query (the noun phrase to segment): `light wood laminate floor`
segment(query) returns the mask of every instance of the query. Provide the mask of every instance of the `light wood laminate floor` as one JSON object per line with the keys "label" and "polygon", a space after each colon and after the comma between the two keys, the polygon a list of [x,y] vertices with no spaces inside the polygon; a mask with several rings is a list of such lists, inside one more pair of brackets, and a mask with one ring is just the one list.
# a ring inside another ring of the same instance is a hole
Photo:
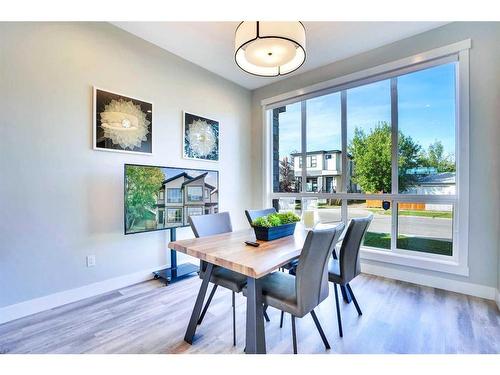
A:
{"label": "light wood laminate floor", "polygon": [[[245,334],[245,298],[241,295],[236,295],[237,347],[232,347],[231,294],[222,288],[218,289],[202,325],[198,327],[193,346],[184,342],[183,338],[201,281],[196,276],[164,287],[161,282],[153,280],[0,325],[0,353],[243,353]],[[326,352],[310,315],[297,320],[298,352],[304,353],[500,353],[500,314],[494,302],[445,291],[363,274],[351,283],[364,314],[359,318],[353,305],[340,302],[344,328],[344,338],[338,336],[333,289],[331,288],[329,297],[315,310],[333,349]],[[284,327],[279,329],[280,312],[269,307],[270,322],[265,324],[267,349],[268,353],[292,353],[291,327],[290,316],[286,315]]]}

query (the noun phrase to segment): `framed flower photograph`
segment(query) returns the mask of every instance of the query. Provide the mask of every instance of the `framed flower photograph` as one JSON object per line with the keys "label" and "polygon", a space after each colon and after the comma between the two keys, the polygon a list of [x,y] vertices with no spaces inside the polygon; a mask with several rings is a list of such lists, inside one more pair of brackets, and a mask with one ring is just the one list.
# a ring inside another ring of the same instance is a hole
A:
{"label": "framed flower photograph", "polygon": [[186,112],[183,112],[183,157],[189,159],[212,161],[216,162],[219,161],[219,122],[201,116]]}
{"label": "framed flower photograph", "polygon": [[142,100],[107,91],[94,87],[93,94],[93,149],[98,150],[120,152],[125,152],[139,154],[152,154],[152,110],[153,104]]}

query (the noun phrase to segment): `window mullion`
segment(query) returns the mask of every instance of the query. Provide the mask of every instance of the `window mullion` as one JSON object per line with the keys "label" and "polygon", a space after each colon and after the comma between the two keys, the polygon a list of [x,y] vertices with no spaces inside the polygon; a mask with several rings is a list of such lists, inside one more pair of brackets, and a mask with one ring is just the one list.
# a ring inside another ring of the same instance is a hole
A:
{"label": "window mullion", "polygon": [[391,82],[391,144],[392,155],[391,162],[392,163],[391,176],[392,184],[391,182],[392,194],[398,194],[398,131],[398,101],[397,82],[397,78],[392,78]]}
{"label": "window mullion", "polygon": [[307,191],[306,187],[307,171],[307,157],[306,159],[307,152],[306,147],[307,149],[307,143],[306,135],[307,131],[306,126],[307,126],[306,119],[306,101],[302,101],[301,104],[301,156],[302,162],[301,175],[302,179],[301,188],[301,192],[304,193]]}
{"label": "window mullion", "polygon": [[[391,162],[391,186],[392,194],[398,194],[399,190],[398,171],[398,140],[399,142],[398,135],[399,134],[398,127],[398,101],[397,82],[397,78],[391,78],[391,155],[392,153]],[[397,201],[393,200],[391,202],[392,207],[391,214],[391,251],[397,248],[397,228],[398,212]]]}
{"label": "window mullion", "polygon": [[[341,164],[342,162],[341,171],[341,192],[346,193],[348,184],[347,167],[347,93],[344,89],[341,93],[341,159],[342,157]],[[348,215],[347,200],[342,198],[341,211],[341,220],[347,224]]]}
{"label": "window mullion", "polygon": [[341,192],[347,192],[347,131],[347,93],[345,90],[341,92],[341,156],[342,160],[341,175]]}

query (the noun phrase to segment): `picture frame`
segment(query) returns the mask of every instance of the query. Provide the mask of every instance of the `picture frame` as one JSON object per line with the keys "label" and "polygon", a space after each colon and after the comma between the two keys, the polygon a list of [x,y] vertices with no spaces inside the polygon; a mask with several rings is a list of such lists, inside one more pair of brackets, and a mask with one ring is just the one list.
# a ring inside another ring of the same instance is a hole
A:
{"label": "picture frame", "polygon": [[[117,92],[93,86],[93,98],[92,145],[94,150],[103,151],[127,153],[141,155],[153,155],[153,103],[149,101]],[[106,113],[105,119],[108,121],[103,127],[103,113]]]}
{"label": "picture frame", "polygon": [[182,111],[182,157],[185,159],[213,162],[219,162],[220,158],[220,124],[218,120],[213,120],[203,115],[194,114],[194,112]]}
{"label": "picture frame", "polygon": [[[125,163],[123,179],[124,183],[123,209],[124,215],[124,235],[156,231],[189,226],[188,217],[193,214],[211,214],[218,213],[220,208],[220,172],[214,169],[202,168],[190,168],[175,166],[163,166]],[[138,200],[131,200],[127,197],[135,191],[128,191],[128,186],[137,186],[150,179],[158,179],[157,172],[164,174],[160,178],[163,182],[154,196],[155,201],[153,205],[146,210],[130,209],[134,216],[141,216],[136,220],[130,220],[129,209],[129,202],[138,202]],[[129,184],[130,179],[134,179],[133,169],[149,170],[149,172],[142,175],[140,179],[140,184],[133,183]],[[198,189],[202,185],[201,199],[190,199],[190,188]],[[201,212],[190,212],[194,209]],[[172,221],[168,215],[174,216]],[[177,192],[171,190],[180,190]]]}

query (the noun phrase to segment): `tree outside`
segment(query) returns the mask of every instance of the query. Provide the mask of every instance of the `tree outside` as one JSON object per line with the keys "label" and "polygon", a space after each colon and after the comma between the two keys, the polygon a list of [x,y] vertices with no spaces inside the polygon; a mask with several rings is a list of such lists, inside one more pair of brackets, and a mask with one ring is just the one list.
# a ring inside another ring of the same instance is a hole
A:
{"label": "tree outside", "polygon": [[[354,162],[353,181],[361,187],[362,191],[369,193],[391,192],[391,160],[392,156],[391,145],[391,125],[387,122],[380,122],[367,134],[359,128],[355,128],[354,136],[348,147],[348,151],[351,155]],[[399,183],[400,189],[406,190],[415,183],[414,177],[406,174],[405,171],[418,166],[418,158],[421,148],[412,138],[399,131],[398,148],[398,153]]]}
{"label": "tree outside", "polygon": [[293,163],[286,155],[280,162],[279,169],[280,177],[279,175],[280,192],[296,192],[296,180],[295,182]]}
{"label": "tree outside", "polygon": [[160,188],[165,177],[163,173],[159,168],[147,167],[142,167],[126,168],[126,174],[127,194],[125,198],[127,210],[126,215],[126,220],[127,228],[131,228],[140,221],[146,219],[152,210],[154,210],[156,202],[156,195]]}
{"label": "tree outside", "polygon": [[456,172],[456,167],[453,154],[444,154],[444,147],[441,141],[436,140],[435,142],[428,146],[428,150],[421,153],[419,157],[420,161],[420,165],[424,167],[435,168],[438,173],[447,172]]}

